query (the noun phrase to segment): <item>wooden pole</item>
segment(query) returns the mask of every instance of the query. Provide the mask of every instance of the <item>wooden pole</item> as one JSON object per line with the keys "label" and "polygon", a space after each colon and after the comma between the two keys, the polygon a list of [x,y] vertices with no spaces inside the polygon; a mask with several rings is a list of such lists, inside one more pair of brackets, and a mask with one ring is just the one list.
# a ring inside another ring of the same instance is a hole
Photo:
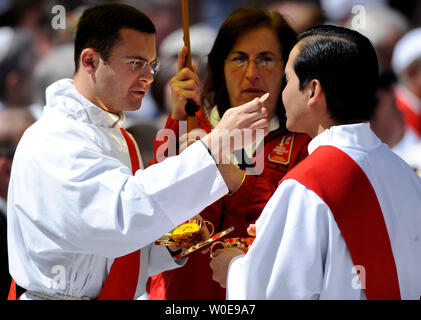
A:
{"label": "wooden pole", "polygon": [[[192,64],[191,53],[190,43],[189,28],[189,19],[188,0],[181,0],[182,16],[183,32],[183,36],[184,44],[188,50],[186,58],[186,64],[185,66],[191,70],[193,70]],[[187,132],[189,132],[193,129],[199,127],[195,114],[200,108],[192,100],[188,100],[186,107],[186,111],[188,115],[187,118]]]}

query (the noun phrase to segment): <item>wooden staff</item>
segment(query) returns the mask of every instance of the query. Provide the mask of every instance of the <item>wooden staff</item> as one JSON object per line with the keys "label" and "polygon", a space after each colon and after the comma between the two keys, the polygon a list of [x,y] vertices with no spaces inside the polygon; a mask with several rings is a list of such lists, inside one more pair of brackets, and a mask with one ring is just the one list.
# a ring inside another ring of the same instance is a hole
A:
{"label": "wooden staff", "polygon": [[188,49],[188,53],[187,53],[185,66],[191,70],[193,70],[192,66],[191,55],[190,41],[189,30],[189,23],[188,0],[181,0],[182,15],[183,31],[183,36],[184,44]]}
{"label": "wooden staff", "polygon": [[[185,66],[191,70],[193,70],[191,58],[190,40],[189,31],[189,19],[188,0],[181,0],[182,15],[183,31],[183,36],[184,44],[188,50],[186,58],[186,62]],[[198,127],[197,119],[195,114],[200,108],[193,100],[189,99],[185,107],[187,114],[187,132],[189,132],[193,129]]]}

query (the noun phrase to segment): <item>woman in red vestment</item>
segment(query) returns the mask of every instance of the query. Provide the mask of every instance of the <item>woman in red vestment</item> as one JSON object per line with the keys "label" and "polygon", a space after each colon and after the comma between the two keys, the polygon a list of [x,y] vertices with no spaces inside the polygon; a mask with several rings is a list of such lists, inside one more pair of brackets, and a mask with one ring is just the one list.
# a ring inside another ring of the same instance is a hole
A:
{"label": "woman in red vestment", "polygon": [[[185,47],[180,51],[178,72],[171,80],[173,112],[168,118],[165,128],[174,130],[178,142],[179,125],[187,116],[184,110],[187,99],[191,99],[201,107],[196,114],[199,126],[203,131],[210,132],[228,108],[237,106],[269,92],[266,104],[270,116],[269,133],[257,148],[247,148],[237,160],[247,158],[263,162],[259,164],[239,160],[236,165],[238,170],[247,170],[243,184],[235,193],[226,195],[200,213],[203,219],[211,221],[215,227],[215,233],[234,225],[235,229],[229,236],[234,237],[248,237],[247,227],[255,222],[266,203],[276,189],[278,183],[289,170],[307,156],[307,145],[310,139],[307,135],[289,132],[285,127],[286,119],[281,97],[283,82],[283,70],[290,51],[296,42],[296,34],[278,13],[256,8],[246,8],[235,10],[221,26],[208,58],[208,72],[201,96],[199,79],[193,71],[183,67],[186,53]],[[150,278],[149,299],[225,299],[225,290],[212,280],[212,273],[209,265],[210,255],[197,252],[191,255],[184,267],[162,273]],[[162,157],[163,141],[154,141],[155,157],[150,164],[156,163]],[[252,170],[263,164],[263,170]]]}

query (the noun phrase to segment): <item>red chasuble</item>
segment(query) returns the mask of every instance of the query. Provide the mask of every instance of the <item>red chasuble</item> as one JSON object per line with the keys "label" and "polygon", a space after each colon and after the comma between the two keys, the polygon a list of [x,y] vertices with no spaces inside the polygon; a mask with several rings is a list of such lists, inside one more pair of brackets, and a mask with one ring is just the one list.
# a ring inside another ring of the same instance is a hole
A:
{"label": "red chasuble", "polygon": [[360,277],[361,283],[365,283],[365,292],[367,299],[401,299],[397,271],[388,233],[379,202],[370,181],[357,163],[343,151],[335,147],[329,146],[320,146],[311,155],[287,174],[281,181],[288,179],[294,179],[313,191],[328,205],[341,232],[355,266],[359,265],[365,267],[364,280]]}

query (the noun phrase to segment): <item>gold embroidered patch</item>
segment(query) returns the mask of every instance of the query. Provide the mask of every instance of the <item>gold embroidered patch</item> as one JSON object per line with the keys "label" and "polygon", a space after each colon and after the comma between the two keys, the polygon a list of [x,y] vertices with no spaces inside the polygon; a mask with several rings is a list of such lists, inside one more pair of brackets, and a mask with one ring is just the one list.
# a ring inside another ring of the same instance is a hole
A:
{"label": "gold embroidered patch", "polygon": [[276,163],[282,164],[283,165],[287,165],[289,164],[292,152],[293,144],[295,138],[295,134],[293,133],[290,133],[283,135],[279,144],[275,146],[275,148],[269,153],[268,157],[269,161]]}

